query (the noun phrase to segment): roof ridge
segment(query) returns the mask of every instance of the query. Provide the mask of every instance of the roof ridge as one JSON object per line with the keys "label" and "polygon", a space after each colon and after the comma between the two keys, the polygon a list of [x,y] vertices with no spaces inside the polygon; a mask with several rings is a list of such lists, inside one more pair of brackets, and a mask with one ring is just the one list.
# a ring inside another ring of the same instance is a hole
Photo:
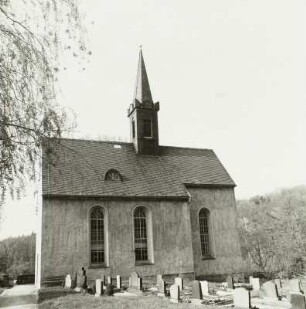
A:
{"label": "roof ridge", "polygon": [[160,145],[160,147],[174,148],[179,149],[194,150],[206,150],[214,152],[214,150],[213,149],[205,148],[188,147],[171,146],[164,145]]}
{"label": "roof ridge", "polygon": [[108,141],[106,141],[94,139],[77,138],[54,138],[57,140],[79,141],[90,142],[104,143],[115,144],[126,144],[130,145],[133,143],[131,142],[114,141],[106,140]]}

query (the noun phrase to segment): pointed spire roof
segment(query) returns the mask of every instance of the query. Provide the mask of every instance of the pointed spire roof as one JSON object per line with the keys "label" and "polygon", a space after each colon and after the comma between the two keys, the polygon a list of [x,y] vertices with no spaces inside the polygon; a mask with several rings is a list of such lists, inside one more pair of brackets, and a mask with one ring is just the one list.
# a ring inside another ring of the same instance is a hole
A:
{"label": "pointed spire roof", "polygon": [[146,101],[153,103],[152,95],[151,92],[147,75],[143,56],[141,47],[140,46],[139,59],[138,68],[136,80],[136,84],[135,91],[134,100],[138,100],[139,102],[140,103],[144,103]]}

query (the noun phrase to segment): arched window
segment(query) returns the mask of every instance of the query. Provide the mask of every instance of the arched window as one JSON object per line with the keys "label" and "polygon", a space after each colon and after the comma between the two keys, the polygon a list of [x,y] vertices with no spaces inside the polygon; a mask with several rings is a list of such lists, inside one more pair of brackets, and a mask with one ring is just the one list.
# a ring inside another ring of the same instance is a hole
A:
{"label": "arched window", "polygon": [[105,180],[116,181],[122,181],[122,177],[120,173],[116,170],[115,169],[111,169],[107,171],[105,175]]}
{"label": "arched window", "polygon": [[146,209],[143,207],[139,207],[135,209],[134,214],[134,231],[135,253],[135,258],[136,262],[139,261],[148,261],[148,247],[147,230]]}
{"label": "arched window", "polygon": [[209,227],[209,221],[210,213],[208,209],[204,208],[199,212],[199,222],[200,232],[201,248],[202,256],[206,256],[211,255],[210,249],[209,232],[210,234]]}
{"label": "arched window", "polygon": [[104,215],[103,208],[101,207],[97,206],[92,208],[90,215],[90,226],[91,248],[90,257],[92,265],[93,264],[101,264],[105,263],[105,248],[104,225]]}

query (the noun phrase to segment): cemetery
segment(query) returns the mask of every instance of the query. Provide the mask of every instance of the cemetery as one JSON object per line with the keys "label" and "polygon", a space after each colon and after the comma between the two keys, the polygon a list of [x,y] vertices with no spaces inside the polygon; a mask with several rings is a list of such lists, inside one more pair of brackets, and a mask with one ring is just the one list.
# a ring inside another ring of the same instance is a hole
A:
{"label": "cemetery", "polygon": [[[159,274],[155,277],[143,278],[134,271],[128,277],[102,275],[94,280],[88,280],[85,269],[81,272],[66,275],[64,282],[64,287],[42,288],[41,291],[55,291],[56,302],[61,301],[71,304],[78,303],[82,308],[82,302],[90,303],[90,308],[97,308],[103,304],[103,308],[132,308],[136,306],[140,308],[190,308],[207,308],[268,309],[306,309],[305,294],[305,278],[297,279],[276,279],[267,281],[251,276],[245,279],[243,275],[229,275],[224,282],[215,282],[204,280],[194,280],[190,277],[171,276]],[[39,294],[40,308],[47,308],[53,300]]]}

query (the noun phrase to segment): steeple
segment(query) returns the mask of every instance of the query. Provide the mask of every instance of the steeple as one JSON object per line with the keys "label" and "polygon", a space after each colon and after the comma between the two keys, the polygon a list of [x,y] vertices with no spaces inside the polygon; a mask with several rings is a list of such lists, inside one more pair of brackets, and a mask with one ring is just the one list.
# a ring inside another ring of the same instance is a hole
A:
{"label": "steeple", "polygon": [[152,155],[157,156],[159,153],[158,122],[157,112],[159,111],[159,102],[155,103],[153,101],[145,65],[142,51],[140,48],[135,90],[133,101],[128,110],[128,116],[130,119],[130,124],[131,140],[134,145],[136,153],[140,155]]}
{"label": "steeple", "polygon": [[141,48],[140,47],[139,57],[138,68],[136,80],[135,92],[134,99],[139,101],[138,102],[140,103],[149,102],[153,103],[152,96],[149,84],[148,78]]}

